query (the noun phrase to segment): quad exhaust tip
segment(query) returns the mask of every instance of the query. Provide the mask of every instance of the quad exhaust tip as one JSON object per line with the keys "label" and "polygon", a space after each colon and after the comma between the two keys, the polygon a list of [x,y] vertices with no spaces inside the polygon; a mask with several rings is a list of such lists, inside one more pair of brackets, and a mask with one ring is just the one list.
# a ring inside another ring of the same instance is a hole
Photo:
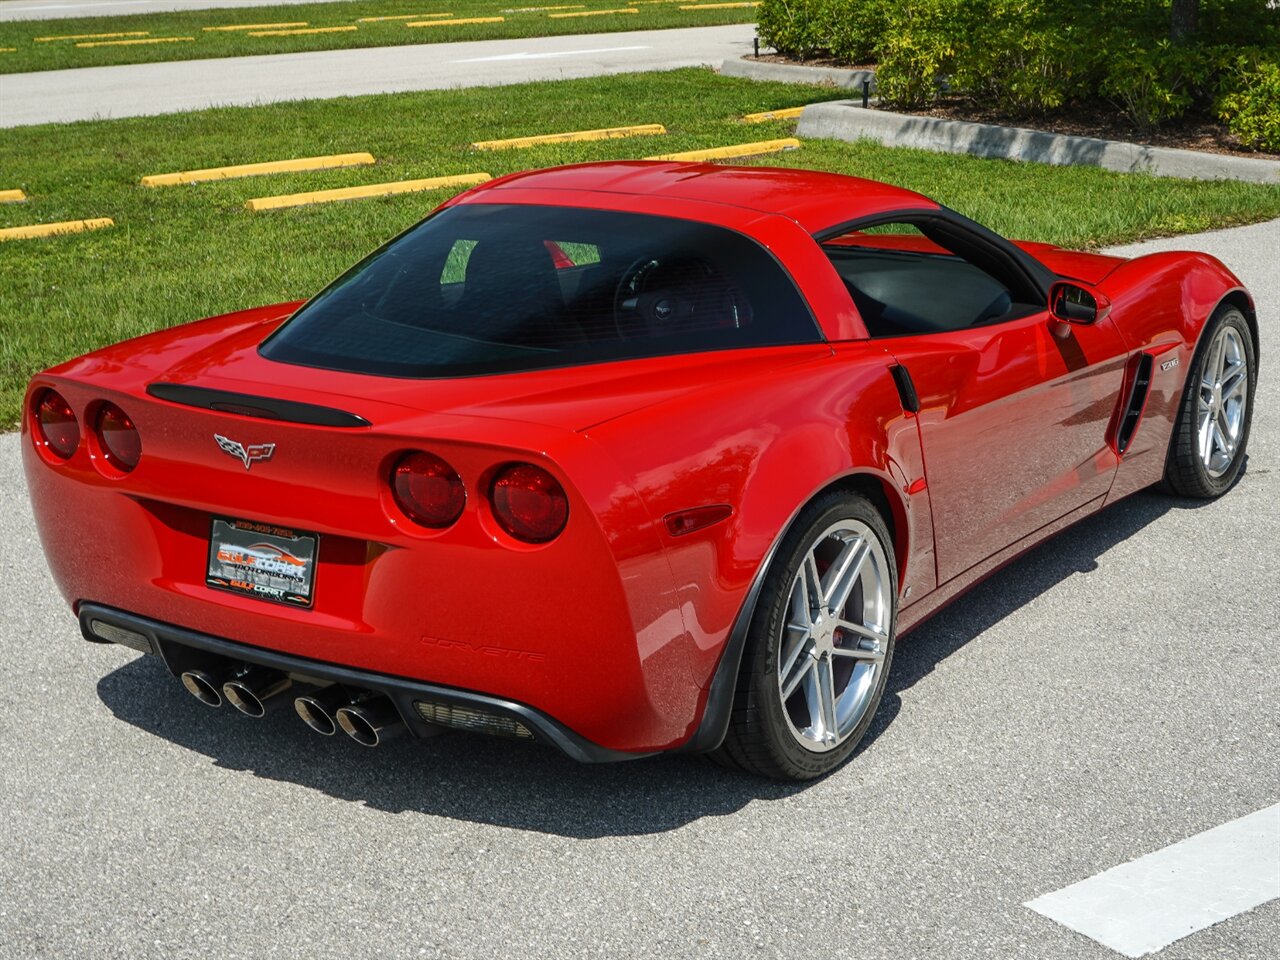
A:
{"label": "quad exhaust tip", "polygon": [[338,725],[354,741],[364,746],[375,747],[404,732],[405,725],[397,708],[390,698],[384,695],[379,695],[370,699],[342,707],[334,714]]}
{"label": "quad exhaust tip", "polygon": [[[333,685],[296,697],[293,702],[294,710],[307,726],[321,735],[332,736],[340,729],[359,745],[375,747],[405,732],[406,725],[395,703],[386,695],[366,693],[358,700],[340,684]],[[279,696],[292,686],[292,678],[281,671],[256,665],[243,665],[236,670],[229,666],[223,670],[189,669],[179,676],[183,687],[198,700],[208,706],[219,709],[225,701],[245,715],[256,718],[263,717]]]}
{"label": "quad exhaust tip", "polygon": [[259,666],[250,666],[238,675],[226,681],[222,687],[222,697],[243,714],[255,718],[264,716],[271,700],[289,688],[292,684],[290,677],[281,671]]}
{"label": "quad exhaust tip", "polygon": [[182,673],[180,679],[183,686],[190,694],[202,703],[213,708],[220,708],[223,702],[222,685],[221,678],[203,669],[192,669]]}
{"label": "quad exhaust tip", "polygon": [[333,736],[339,728],[334,714],[340,709],[351,704],[352,699],[341,686],[336,684],[322,690],[300,696],[294,700],[294,710],[307,726],[321,735]]}

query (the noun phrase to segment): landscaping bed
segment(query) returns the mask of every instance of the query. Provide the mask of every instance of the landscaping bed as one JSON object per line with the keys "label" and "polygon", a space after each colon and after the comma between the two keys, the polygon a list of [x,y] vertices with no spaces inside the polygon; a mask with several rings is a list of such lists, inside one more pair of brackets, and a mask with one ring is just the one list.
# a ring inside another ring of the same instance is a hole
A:
{"label": "landscaping bed", "polygon": [[875,64],[853,64],[837,58],[817,56],[806,59],[799,59],[780,53],[765,53],[757,55],[748,55],[743,57],[744,60],[765,63],[774,63],[786,65],[819,67],[858,71],[874,71]]}
{"label": "landscaping bed", "polygon": [[[1032,129],[1061,134],[1253,158],[1280,160],[1280,152],[1267,152],[1242,143],[1226,124],[1199,117],[1183,117],[1154,128],[1141,128],[1110,102],[1076,103],[1053,111],[1032,115],[1010,113],[966,97],[944,95],[923,106],[893,107],[894,112],[937,118]],[[802,59],[778,53],[744,56],[744,61],[799,67],[814,67],[841,71],[874,72],[875,65],[855,64],[829,57]],[[873,102],[870,107],[889,109],[878,102]]]}
{"label": "landscaping bed", "polygon": [[1280,155],[1280,7],[1271,0],[1102,0],[1040,4],[1002,0],[763,0],[759,17],[760,42],[794,63],[875,63],[878,94],[891,111],[1165,147],[1245,155],[1247,148]]}

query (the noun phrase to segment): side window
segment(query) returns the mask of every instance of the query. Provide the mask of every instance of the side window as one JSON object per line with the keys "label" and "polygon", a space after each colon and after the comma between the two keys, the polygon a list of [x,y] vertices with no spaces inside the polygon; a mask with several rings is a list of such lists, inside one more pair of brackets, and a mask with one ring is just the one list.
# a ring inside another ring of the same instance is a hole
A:
{"label": "side window", "polygon": [[890,337],[951,331],[1009,319],[1020,314],[1007,287],[990,274],[928,238],[913,223],[887,223],[851,232],[825,241],[822,247],[841,277],[872,336]]}

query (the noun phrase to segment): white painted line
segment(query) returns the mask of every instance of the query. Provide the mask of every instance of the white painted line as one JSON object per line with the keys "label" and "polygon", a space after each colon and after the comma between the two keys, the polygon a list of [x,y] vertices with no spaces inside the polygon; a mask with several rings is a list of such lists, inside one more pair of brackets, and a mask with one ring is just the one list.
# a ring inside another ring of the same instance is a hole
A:
{"label": "white painted line", "polygon": [[1276,804],[1030,901],[1025,906],[1128,957],[1135,958],[1161,949],[1177,940],[1280,896],[1280,804]]}
{"label": "white painted line", "polygon": [[534,53],[522,52],[518,53],[452,61],[452,63],[472,63],[540,59],[613,52],[648,50],[650,46],[625,46],[606,48],[598,48],[540,53]]}

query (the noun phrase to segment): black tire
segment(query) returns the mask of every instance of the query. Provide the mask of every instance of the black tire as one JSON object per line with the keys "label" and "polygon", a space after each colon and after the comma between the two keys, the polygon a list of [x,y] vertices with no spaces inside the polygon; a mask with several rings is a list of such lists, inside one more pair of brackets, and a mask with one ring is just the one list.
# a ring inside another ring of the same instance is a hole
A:
{"label": "black tire", "polygon": [[[1244,466],[1257,378],[1256,347],[1249,324],[1237,308],[1225,303],[1219,307],[1206,325],[1192,360],[1169,447],[1163,485],[1167,492],[1190,498],[1213,499],[1225,492],[1236,482]],[[1213,353],[1213,346],[1224,328],[1230,328],[1240,337],[1246,364],[1247,393],[1244,399],[1239,436],[1229,467],[1216,475],[1205,462],[1200,450],[1199,425],[1202,382]]]}
{"label": "black tire", "polygon": [[[802,511],[778,549],[765,578],[747,635],[726,741],[712,756],[722,765],[764,777],[796,782],[826,775],[846,761],[858,746],[878,709],[891,665],[896,623],[898,583],[892,540],[881,514],[867,498],[840,490],[819,496]],[[821,750],[807,748],[793,731],[780,690],[778,662],[792,601],[792,590],[802,563],[813,545],[832,525],[851,520],[859,522],[877,540],[885,562],[884,578],[888,581],[887,614],[887,643],[883,644],[883,661],[860,720],[837,746]]]}

